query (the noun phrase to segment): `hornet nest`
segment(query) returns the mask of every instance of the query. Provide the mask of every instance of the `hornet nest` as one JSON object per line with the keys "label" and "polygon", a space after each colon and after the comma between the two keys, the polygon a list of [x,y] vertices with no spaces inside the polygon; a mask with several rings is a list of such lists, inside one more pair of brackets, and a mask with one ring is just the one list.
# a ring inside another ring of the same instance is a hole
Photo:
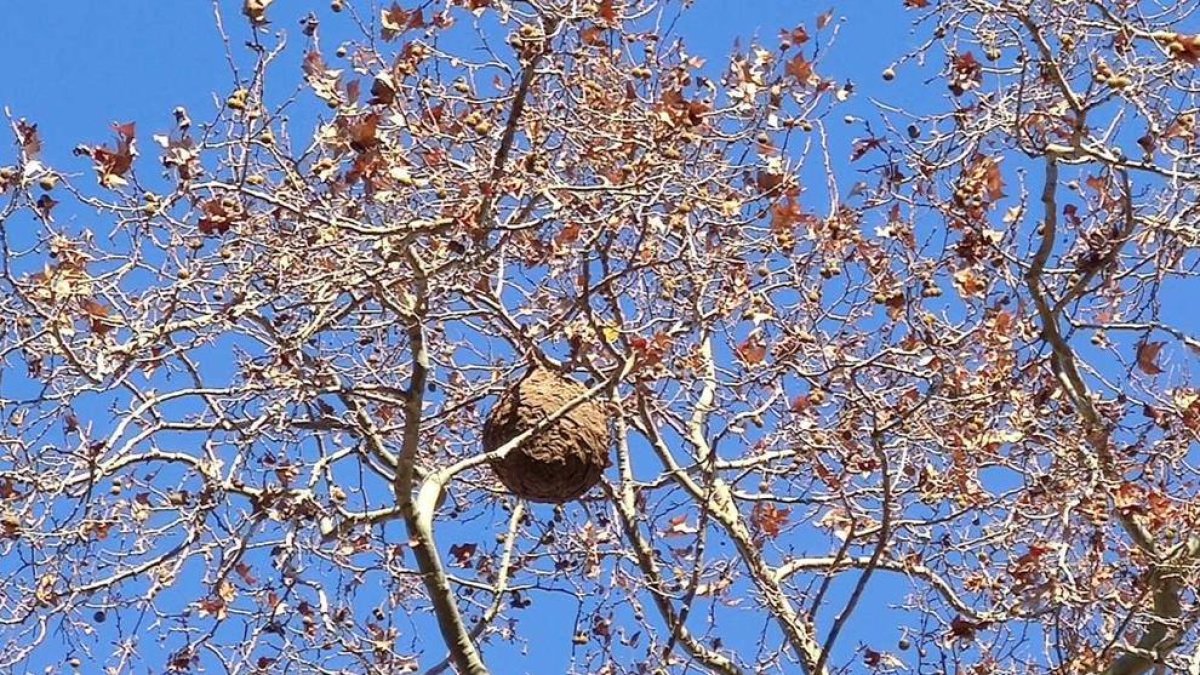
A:
{"label": "hornet nest", "polygon": [[[577,499],[599,482],[603,472],[609,465],[610,437],[607,416],[602,405],[590,400],[577,406],[539,433],[532,436],[502,458],[491,461],[492,469],[503,485],[514,495],[534,502],[563,503]],[[586,392],[587,388],[574,380],[541,367],[534,367],[525,377],[503,393],[485,422],[483,430],[483,444],[485,452],[491,452],[537,424]]]}

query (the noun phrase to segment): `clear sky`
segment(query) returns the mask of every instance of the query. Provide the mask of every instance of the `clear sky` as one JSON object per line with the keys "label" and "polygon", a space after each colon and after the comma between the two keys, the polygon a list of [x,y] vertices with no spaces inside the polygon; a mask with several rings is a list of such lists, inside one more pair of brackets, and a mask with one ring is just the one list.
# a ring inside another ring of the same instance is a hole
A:
{"label": "clear sky", "polygon": [[[122,0],[118,2],[8,2],[0,16],[0,57],[8,66],[0,84],[0,104],[40,124],[51,162],[66,158],[77,142],[108,142],[112,121],[137,121],[142,135],[171,130],[171,110],[180,104],[195,110],[212,109],[214,92],[224,92],[230,85],[224,50],[215,31],[211,4],[203,1]],[[914,15],[904,11],[899,0],[859,0],[852,2],[809,3],[792,0],[698,0],[679,27],[697,53],[717,62],[739,36],[772,36],[783,28],[811,22],[816,15],[833,7],[837,17],[845,17],[844,34],[829,63],[861,85],[863,94],[882,95],[879,73],[908,46],[908,29]],[[300,40],[297,19],[309,8],[327,17],[327,3],[282,3],[271,9],[274,25]],[[919,99],[920,93],[910,87],[888,87],[888,100],[903,102],[906,92]],[[239,1],[222,2],[225,13],[240,24]],[[86,157],[74,160],[81,171],[91,170]]]}

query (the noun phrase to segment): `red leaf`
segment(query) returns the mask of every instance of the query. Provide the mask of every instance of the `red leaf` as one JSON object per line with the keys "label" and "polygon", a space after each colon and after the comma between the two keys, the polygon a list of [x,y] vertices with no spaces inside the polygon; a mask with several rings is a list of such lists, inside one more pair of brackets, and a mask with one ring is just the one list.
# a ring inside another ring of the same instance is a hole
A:
{"label": "red leaf", "polygon": [[640,337],[631,338],[630,343],[634,351],[638,353],[640,366],[654,366],[661,362],[670,346],[670,338],[664,334],[658,333],[650,340]]}
{"label": "red leaf", "polygon": [[759,338],[751,338],[737,346],[736,351],[739,358],[748,364],[753,365],[761,363],[765,358],[767,351],[765,344]]}
{"label": "red leaf", "polygon": [[211,199],[201,204],[201,210],[203,215],[198,224],[200,232],[207,235],[222,234],[228,231],[232,225],[241,220],[244,215],[241,205],[236,200],[228,198],[221,199]]}
{"label": "red leaf", "polygon": [[568,245],[577,240],[581,232],[581,225],[577,222],[568,222],[554,237],[554,243],[559,246]]}
{"label": "red leaf", "polygon": [[614,0],[601,0],[598,10],[598,15],[605,24],[612,26],[617,23],[618,16],[614,4]]}
{"label": "red leaf", "polygon": [[1148,342],[1144,341],[1139,344],[1137,351],[1137,366],[1143,372],[1149,375],[1156,375],[1164,372],[1157,363],[1158,356],[1166,342]]}
{"label": "red leaf", "polygon": [[860,159],[871,150],[878,148],[882,146],[882,139],[872,137],[864,139],[856,139],[852,147],[852,151],[850,161],[854,162]]}
{"label": "red leaf", "polygon": [[790,516],[790,509],[777,507],[773,504],[765,502],[760,502],[754,507],[753,516],[755,525],[768,537],[773,539],[780,535],[783,527],[788,523]]}
{"label": "red leaf", "polygon": [[477,551],[477,544],[471,543],[451,545],[450,550],[450,555],[455,559],[455,563],[461,567],[468,567],[471,559]]}

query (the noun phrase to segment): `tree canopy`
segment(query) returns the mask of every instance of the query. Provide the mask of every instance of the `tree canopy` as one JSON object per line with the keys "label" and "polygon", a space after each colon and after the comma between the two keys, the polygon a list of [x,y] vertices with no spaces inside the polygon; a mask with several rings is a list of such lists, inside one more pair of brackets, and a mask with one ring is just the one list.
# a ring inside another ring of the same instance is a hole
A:
{"label": "tree canopy", "polygon": [[[312,13],[269,0],[214,3],[215,49],[226,52],[230,83],[206,109],[165,108],[160,119],[117,122],[109,139],[56,138],[18,110],[6,110],[13,143],[0,157],[0,599],[0,665],[103,672],[537,673],[539,660],[573,673],[1100,673],[1199,672],[1197,463],[1200,393],[1190,371],[1200,344],[1197,297],[1200,5],[1184,0],[891,0],[910,22],[872,31],[896,38],[876,45],[837,13],[797,3],[795,23],[746,36],[726,52],[696,51],[685,28],[692,0],[336,0]],[[543,478],[529,461],[500,464],[551,435],[567,446],[583,432],[596,458],[579,499],[526,501],[509,490]],[[841,72],[837,50],[878,51],[890,66],[868,75]],[[512,393],[530,373],[549,373],[538,395]],[[73,165],[48,159],[49,144],[75,147]]]}

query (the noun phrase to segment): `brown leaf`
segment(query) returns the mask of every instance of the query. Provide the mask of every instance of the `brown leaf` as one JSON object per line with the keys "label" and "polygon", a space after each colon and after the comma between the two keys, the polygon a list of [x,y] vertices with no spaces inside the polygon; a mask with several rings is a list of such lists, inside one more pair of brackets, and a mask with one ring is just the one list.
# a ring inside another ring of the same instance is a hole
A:
{"label": "brown leaf", "polygon": [[1152,342],[1142,341],[1137,348],[1137,365],[1140,370],[1145,373],[1152,376],[1164,372],[1157,362],[1160,353],[1166,342]]}
{"label": "brown leaf", "polygon": [[83,310],[89,318],[91,330],[96,333],[101,335],[109,331],[113,327],[111,323],[105,320],[109,314],[108,308],[94,299],[89,299],[83,301]]}
{"label": "brown leaf", "polygon": [[566,224],[554,237],[554,243],[559,246],[568,245],[577,240],[581,232],[581,225],[577,222],[573,221]]}
{"label": "brown leaf", "polygon": [[580,32],[580,40],[583,44],[594,47],[602,47],[606,44],[605,35],[605,29],[599,26],[592,25],[582,28]]}
{"label": "brown leaf", "polygon": [[768,537],[774,539],[780,535],[784,526],[788,523],[790,516],[790,509],[778,507],[768,502],[758,502],[753,509],[753,521],[760,531]]}
{"label": "brown leaf", "polygon": [[802,413],[812,408],[812,402],[808,395],[799,395],[792,399],[790,406],[790,412]]}
{"label": "brown leaf", "polygon": [[15,123],[15,127],[18,143],[26,161],[36,159],[41,152],[42,146],[37,124],[28,122],[24,119],[20,119]]}
{"label": "brown leaf", "polygon": [[48,221],[52,221],[51,211],[60,203],[47,194],[42,194],[37,200],[35,204],[36,209],[41,217]]}
{"label": "brown leaf", "polygon": [[751,338],[736,347],[737,354],[741,360],[750,365],[755,365],[761,363],[765,358],[767,350],[765,345],[760,338]]}
{"label": "brown leaf", "polygon": [[253,575],[252,570],[249,565],[243,562],[240,562],[235,565],[235,571],[248,586],[255,586],[258,582],[257,578]]}
{"label": "brown leaf", "polygon": [[[481,15],[483,9],[490,6],[493,0],[465,0],[465,6],[477,16]],[[463,4],[464,0],[458,0],[458,4]]]}
{"label": "brown leaf", "polygon": [[948,86],[951,91],[956,97],[979,86],[982,81],[982,66],[970,51],[962,54],[956,54],[952,60]]}
{"label": "brown leaf", "polygon": [[305,55],[302,67],[306,82],[310,87],[315,95],[332,107],[336,107],[341,104],[340,84],[341,70],[328,69],[320,53],[315,50]]}
{"label": "brown leaf", "polygon": [[1115,507],[1123,512],[1132,513],[1145,513],[1145,493],[1140,487],[1133,483],[1125,482],[1120,485],[1113,495],[1113,502]]}
{"label": "brown leaf", "polygon": [[1200,64],[1200,35],[1187,35],[1176,33],[1168,33],[1156,36],[1157,41],[1164,46],[1172,58],[1192,64]]}
{"label": "brown leaf", "polygon": [[373,105],[388,105],[394,102],[396,98],[396,86],[391,74],[388,72],[381,72],[374,77],[370,91],[372,97],[368,102]]}
{"label": "brown leaf", "polygon": [[449,551],[457,566],[465,568],[470,566],[470,562],[477,550],[477,544],[472,543],[452,544]]}
{"label": "brown leaf", "polygon": [[757,173],[755,182],[759,190],[763,192],[769,192],[779,187],[784,181],[784,174],[770,171],[761,168]]}
{"label": "brown leaf", "polygon": [[805,58],[803,54],[798,54],[789,61],[785,68],[786,74],[794,78],[800,85],[806,85],[810,83],[814,73],[811,63]]}
{"label": "brown leaf", "polygon": [[802,25],[790,30],[782,30],[780,33],[780,41],[790,46],[797,45],[803,45],[809,40],[809,36],[805,27]]}
{"label": "brown leaf", "polygon": [[883,143],[883,139],[871,137],[863,139],[856,139],[853,144],[850,160],[852,162],[857,161],[870,151],[877,148],[881,147]]}
{"label": "brown leaf", "polygon": [[198,224],[200,232],[207,235],[220,235],[228,231],[233,224],[240,222],[244,214],[240,203],[230,197],[216,199],[211,199],[201,204],[201,210],[203,215]]}
{"label": "brown leaf", "polygon": [[1193,112],[1186,112],[1177,117],[1163,134],[1163,138],[1167,139],[1180,138],[1189,138],[1194,136],[1196,131],[1196,114]]}
{"label": "brown leaf", "polygon": [[974,622],[962,617],[956,617],[951,621],[950,632],[951,637],[967,641],[973,641],[977,631],[981,629],[986,628],[987,624],[982,622]]}
{"label": "brown leaf", "polygon": [[639,357],[638,362],[641,367],[651,367],[661,362],[670,346],[670,339],[666,334],[658,333],[650,341],[640,336],[630,339],[630,345]]}
{"label": "brown leaf", "polygon": [[164,149],[161,161],[164,167],[176,169],[181,180],[187,181],[199,175],[202,171],[198,159],[198,152],[192,139],[188,136],[184,135],[178,138],[160,134],[154,136],[153,140]]}
{"label": "brown leaf", "polygon": [[953,282],[960,295],[965,298],[976,297],[981,297],[985,295],[987,290],[987,281],[983,276],[971,268],[965,268],[953,274]]}
{"label": "brown leaf", "polygon": [[353,118],[341,118],[339,121],[351,148],[355,151],[361,153],[373,148],[378,143],[377,132],[380,117],[378,113],[370,113]]}
{"label": "brown leaf", "polygon": [[113,128],[117,136],[116,146],[111,149],[105,146],[97,147],[91,150],[91,156],[94,161],[96,169],[99,175],[99,181],[102,186],[111,189],[128,183],[123,176],[131,169],[133,160],[137,153],[135,147],[135,124],[131,122],[124,124],[114,124]]}
{"label": "brown leaf", "polygon": [[390,9],[382,10],[381,15],[381,37],[386,41],[392,41],[401,34],[411,29],[416,29],[426,26],[421,8],[411,11],[407,11],[393,3]]}
{"label": "brown leaf", "polygon": [[1004,183],[1000,170],[999,163],[993,159],[988,158],[983,161],[983,176],[985,191],[988,197],[989,201],[996,201],[1006,196],[1004,192]]}

